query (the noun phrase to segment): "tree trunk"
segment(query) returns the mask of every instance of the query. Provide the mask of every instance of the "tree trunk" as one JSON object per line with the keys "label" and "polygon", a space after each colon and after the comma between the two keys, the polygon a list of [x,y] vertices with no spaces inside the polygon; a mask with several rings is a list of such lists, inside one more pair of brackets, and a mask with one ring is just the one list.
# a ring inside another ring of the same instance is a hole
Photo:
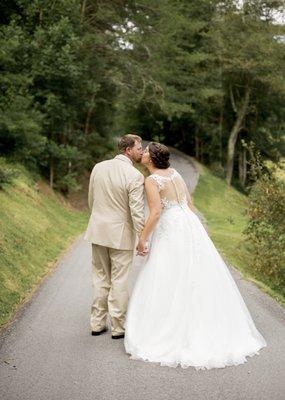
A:
{"label": "tree trunk", "polygon": [[84,132],[86,134],[88,134],[89,130],[90,122],[92,114],[93,109],[93,105],[95,97],[95,93],[93,93],[91,99],[91,103],[88,111],[87,114],[85,125]]}
{"label": "tree trunk", "polygon": [[244,148],[242,148],[239,153],[239,181],[243,188],[245,185],[247,174],[247,164],[246,149]]}
{"label": "tree trunk", "polygon": [[200,159],[203,164],[204,162],[204,150],[203,141],[200,141]]}
{"label": "tree trunk", "polygon": [[51,155],[50,157],[50,171],[49,184],[51,188],[53,188],[54,182],[54,159]]}
{"label": "tree trunk", "polygon": [[39,11],[39,25],[41,26],[42,25],[43,15],[43,11],[41,8]]}
{"label": "tree trunk", "polygon": [[82,23],[84,18],[86,5],[86,0],[83,0],[81,10],[81,23]]}
{"label": "tree trunk", "polygon": [[195,157],[198,161],[199,159],[199,139],[196,133],[195,136]]}
{"label": "tree trunk", "polygon": [[224,109],[224,100],[222,96],[222,102],[220,110],[219,123],[219,159],[219,163],[222,168],[223,159],[223,155],[222,150],[223,152],[222,145],[222,139],[223,129],[223,125],[224,117],[223,119]]}
{"label": "tree trunk", "polygon": [[184,126],[182,129],[182,137],[183,143],[185,146],[186,138],[186,132]]}
{"label": "tree trunk", "polygon": [[237,118],[235,123],[230,134],[230,136],[228,142],[227,155],[226,178],[227,184],[230,185],[232,180],[234,161],[234,156],[236,144],[239,132],[241,130],[243,121],[246,114],[249,103],[250,93],[250,88],[248,87],[247,86],[244,99],[240,109],[237,114]]}

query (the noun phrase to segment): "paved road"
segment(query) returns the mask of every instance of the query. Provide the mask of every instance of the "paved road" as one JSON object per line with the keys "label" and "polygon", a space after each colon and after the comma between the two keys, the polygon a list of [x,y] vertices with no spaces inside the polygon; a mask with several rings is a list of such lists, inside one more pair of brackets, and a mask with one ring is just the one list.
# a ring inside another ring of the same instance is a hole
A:
{"label": "paved road", "polygon": [[[42,285],[30,301],[25,305],[12,324],[0,336],[0,399],[5,400],[110,400],[182,400],[186,399],[201,400],[233,399],[238,400],[278,400],[285,399],[285,318],[284,309],[250,282],[244,280],[235,270],[230,269],[236,281],[257,326],[268,342],[268,347],[260,351],[260,355],[249,358],[248,362],[240,366],[202,371],[197,371],[191,367],[187,369],[162,367],[156,364],[130,360],[124,351],[123,342],[111,340],[109,333],[99,337],[90,336],[89,317],[92,294],[91,280],[90,247],[80,237],[58,265],[55,271]],[[189,159],[176,153],[174,160],[174,164],[188,180],[192,191],[199,176]],[[137,261],[131,275],[131,287],[140,267]]]}

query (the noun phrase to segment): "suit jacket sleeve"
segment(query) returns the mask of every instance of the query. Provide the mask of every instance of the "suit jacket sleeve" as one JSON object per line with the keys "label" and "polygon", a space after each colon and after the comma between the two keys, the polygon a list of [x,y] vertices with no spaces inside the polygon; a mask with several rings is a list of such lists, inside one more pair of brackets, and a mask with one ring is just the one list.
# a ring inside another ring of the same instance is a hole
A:
{"label": "suit jacket sleeve", "polygon": [[138,177],[131,181],[129,188],[129,205],[132,219],[134,228],[137,233],[140,234],[143,228],[145,223],[144,206],[144,177],[141,173]]}
{"label": "suit jacket sleeve", "polygon": [[91,173],[89,183],[88,197],[88,201],[89,209],[92,210],[94,198],[93,180],[96,166],[95,165]]}

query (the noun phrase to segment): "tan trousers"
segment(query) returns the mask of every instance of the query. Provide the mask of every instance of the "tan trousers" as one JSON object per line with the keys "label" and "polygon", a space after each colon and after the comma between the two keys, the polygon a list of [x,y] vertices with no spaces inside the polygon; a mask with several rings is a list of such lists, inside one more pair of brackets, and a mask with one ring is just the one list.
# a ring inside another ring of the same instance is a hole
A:
{"label": "tan trousers", "polygon": [[128,275],[133,259],[133,250],[120,250],[106,247],[95,244],[92,244],[92,271],[93,279],[94,299],[92,304],[90,324],[93,331],[99,331],[106,327],[108,310],[110,315],[111,325],[111,331],[112,335],[119,335],[123,333],[128,301]]}

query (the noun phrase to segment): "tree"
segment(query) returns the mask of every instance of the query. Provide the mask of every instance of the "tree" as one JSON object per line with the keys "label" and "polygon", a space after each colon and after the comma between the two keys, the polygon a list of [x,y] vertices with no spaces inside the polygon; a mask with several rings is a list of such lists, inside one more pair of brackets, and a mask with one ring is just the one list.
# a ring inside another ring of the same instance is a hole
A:
{"label": "tree", "polygon": [[280,6],[282,2],[278,2],[245,1],[241,10],[228,4],[232,2],[225,2],[220,7],[219,17],[215,25],[216,47],[222,72],[224,90],[228,100],[228,106],[231,110],[233,120],[228,138],[227,149],[226,180],[231,185],[234,163],[234,156],[238,137],[242,129],[246,129],[247,120],[254,115],[252,111],[257,109],[258,101],[261,87],[275,97],[279,94],[284,98],[285,92],[284,67],[284,44],[275,39],[276,28],[272,22],[272,11]]}

